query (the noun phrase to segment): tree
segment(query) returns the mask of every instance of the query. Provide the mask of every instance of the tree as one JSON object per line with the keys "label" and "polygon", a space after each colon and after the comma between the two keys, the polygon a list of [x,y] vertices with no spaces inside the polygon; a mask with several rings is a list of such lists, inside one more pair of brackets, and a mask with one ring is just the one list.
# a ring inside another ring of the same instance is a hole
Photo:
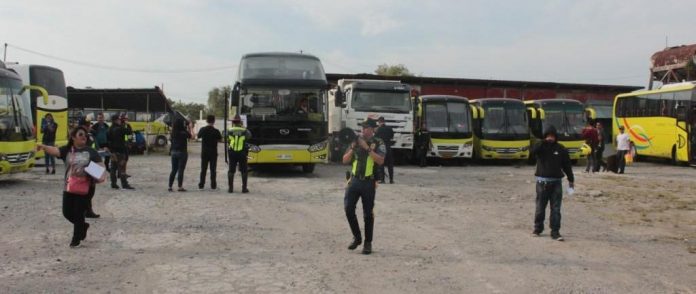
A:
{"label": "tree", "polygon": [[204,115],[206,111],[206,107],[203,103],[188,102],[188,103],[180,101],[175,101],[168,99],[171,106],[174,110],[178,111],[187,116],[192,120],[195,120],[199,118],[200,111],[204,111]]}
{"label": "tree", "polygon": [[226,98],[228,98],[231,92],[231,86],[225,86],[221,87],[216,87],[212,89],[208,92],[208,98],[207,102],[208,112],[213,114],[217,117],[223,117],[225,109],[224,104]]}
{"label": "tree", "polygon": [[378,66],[379,67],[375,70],[375,74],[379,75],[390,76],[413,76],[413,75],[408,69],[405,65],[401,64],[395,65],[382,64]]}

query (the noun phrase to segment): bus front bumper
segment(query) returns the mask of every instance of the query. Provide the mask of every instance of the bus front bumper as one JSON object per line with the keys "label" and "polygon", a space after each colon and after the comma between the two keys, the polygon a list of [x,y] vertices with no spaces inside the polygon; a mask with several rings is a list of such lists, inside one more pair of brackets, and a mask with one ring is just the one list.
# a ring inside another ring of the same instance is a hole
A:
{"label": "bus front bumper", "polygon": [[318,144],[311,146],[302,145],[284,146],[261,146],[257,147],[253,146],[248,153],[248,164],[302,164],[323,163],[327,163],[328,157],[328,145],[325,141],[324,144]]}

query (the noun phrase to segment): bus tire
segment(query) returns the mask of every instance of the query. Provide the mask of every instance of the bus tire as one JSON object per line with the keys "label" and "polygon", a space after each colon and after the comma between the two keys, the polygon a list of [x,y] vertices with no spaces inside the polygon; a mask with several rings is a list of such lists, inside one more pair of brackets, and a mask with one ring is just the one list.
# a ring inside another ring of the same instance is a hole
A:
{"label": "bus tire", "polygon": [[304,164],[303,163],[302,168],[303,173],[311,173],[313,172],[315,168],[315,164]]}
{"label": "bus tire", "polygon": [[673,165],[679,165],[679,163],[677,159],[676,150],[676,146],[673,146],[671,154],[671,159],[670,163]]}
{"label": "bus tire", "polygon": [[155,146],[159,147],[163,147],[167,145],[167,138],[163,135],[158,135],[155,140]]}

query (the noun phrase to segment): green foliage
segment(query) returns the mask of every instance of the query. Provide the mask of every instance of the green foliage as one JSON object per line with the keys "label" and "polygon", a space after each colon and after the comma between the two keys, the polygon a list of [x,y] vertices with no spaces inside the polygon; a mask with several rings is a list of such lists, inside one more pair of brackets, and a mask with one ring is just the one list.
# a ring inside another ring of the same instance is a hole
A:
{"label": "green foliage", "polygon": [[378,66],[379,67],[375,70],[375,74],[379,75],[390,76],[413,76],[413,75],[408,69],[405,65],[401,64],[395,65],[382,64]]}
{"label": "green foliage", "polygon": [[187,116],[192,120],[198,120],[200,111],[203,110],[205,115],[207,111],[205,105],[201,103],[189,102],[175,101],[169,98],[168,100],[173,109],[182,113]]}
{"label": "green foliage", "polygon": [[225,86],[221,87],[216,87],[212,89],[208,92],[208,96],[207,105],[209,112],[213,114],[217,117],[223,117],[225,109],[224,104],[225,100],[230,94],[232,90],[230,86]]}

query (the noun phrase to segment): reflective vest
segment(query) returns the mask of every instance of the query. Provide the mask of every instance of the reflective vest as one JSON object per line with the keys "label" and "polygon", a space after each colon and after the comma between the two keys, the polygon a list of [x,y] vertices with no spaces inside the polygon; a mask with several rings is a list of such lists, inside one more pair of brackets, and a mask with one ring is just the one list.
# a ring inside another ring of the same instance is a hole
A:
{"label": "reflective vest", "polygon": [[246,137],[246,128],[241,127],[233,126],[228,137],[229,145],[229,149],[236,152],[240,152],[244,150]]}
{"label": "reflective vest", "polygon": [[[365,178],[369,177],[373,175],[374,161],[371,156],[367,153],[364,169],[364,174],[362,177]],[[352,174],[355,176],[361,177],[361,176],[357,174],[358,172],[358,164],[360,160],[360,156],[356,155],[353,161],[352,168]]]}

